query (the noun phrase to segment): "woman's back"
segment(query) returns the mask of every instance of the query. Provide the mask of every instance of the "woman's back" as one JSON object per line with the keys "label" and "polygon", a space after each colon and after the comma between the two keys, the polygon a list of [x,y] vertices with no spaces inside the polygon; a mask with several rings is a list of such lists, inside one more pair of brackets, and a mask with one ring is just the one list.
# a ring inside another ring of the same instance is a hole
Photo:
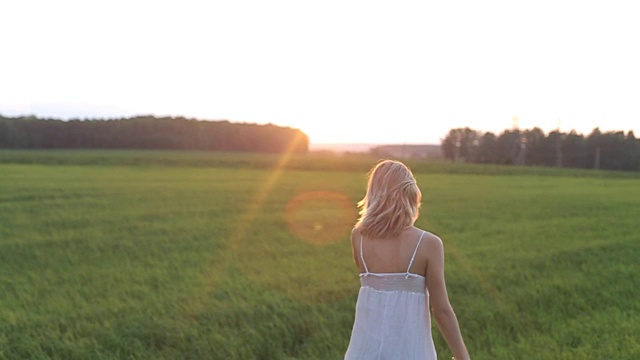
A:
{"label": "woman's back", "polygon": [[405,273],[413,256],[413,260],[409,272],[415,274],[426,276],[426,255],[423,250],[424,246],[418,246],[419,242],[425,241],[433,235],[415,227],[411,227],[401,232],[398,236],[387,239],[373,239],[364,237],[356,228],[352,234],[352,244],[354,249],[354,257],[361,273],[366,272],[365,265],[360,257],[355,255],[361,252],[366,260],[366,265],[370,273]]}

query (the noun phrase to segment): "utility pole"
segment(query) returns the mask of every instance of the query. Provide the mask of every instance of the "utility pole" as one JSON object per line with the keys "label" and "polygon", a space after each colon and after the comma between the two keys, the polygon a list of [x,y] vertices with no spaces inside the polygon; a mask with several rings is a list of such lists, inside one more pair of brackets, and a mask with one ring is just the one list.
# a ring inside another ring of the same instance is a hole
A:
{"label": "utility pole", "polygon": [[462,141],[461,135],[459,132],[456,132],[455,139],[454,158],[454,162],[458,163],[460,161],[460,157],[461,139]]}
{"label": "utility pole", "polygon": [[562,143],[562,138],[560,130],[560,118],[558,118],[558,126],[557,130],[558,134],[556,144],[556,166],[558,167],[562,167],[563,165]]}
{"label": "utility pole", "polygon": [[525,161],[527,149],[527,140],[522,133],[520,136],[519,146],[519,150],[517,158],[516,165],[525,165]]}

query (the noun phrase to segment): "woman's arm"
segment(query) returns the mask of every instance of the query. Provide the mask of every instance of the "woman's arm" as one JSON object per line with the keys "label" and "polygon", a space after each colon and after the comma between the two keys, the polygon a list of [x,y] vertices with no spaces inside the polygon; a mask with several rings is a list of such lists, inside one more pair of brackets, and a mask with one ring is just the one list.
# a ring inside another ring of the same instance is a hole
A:
{"label": "woman's arm", "polygon": [[464,343],[459,327],[458,320],[449,300],[445,282],[444,269],[444,251],[442,241],[439,237],[435,236],[428,240],[427,267],[426,276],[433,316],[440,331],[452,352],[456,360],[465,360],[470,359],[468,351]]}

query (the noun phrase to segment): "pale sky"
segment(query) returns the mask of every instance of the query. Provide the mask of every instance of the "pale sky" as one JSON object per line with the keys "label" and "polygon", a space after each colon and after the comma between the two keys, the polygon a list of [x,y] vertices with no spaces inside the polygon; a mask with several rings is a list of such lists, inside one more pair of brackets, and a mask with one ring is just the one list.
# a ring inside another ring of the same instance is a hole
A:
{"label": "pale sky", "polygon": [[513,117],[517,115],[521,130],[537,126],[548,132],[560,126],[561,131],[575,130],[586,135],[593,129],[633,131],[640,136],[640,4],[635,1],[451,1],[331,1],[280,0],[258,1],[118,1],[36,1],[0,1],[0,114],[7,116],[34,114],[40,117],[68,118],[125,117],[141,114],[275,124],[300,128],[310,136],[311,143],[439,143],[451,127],[466,127],[498,133],[513,126]]}

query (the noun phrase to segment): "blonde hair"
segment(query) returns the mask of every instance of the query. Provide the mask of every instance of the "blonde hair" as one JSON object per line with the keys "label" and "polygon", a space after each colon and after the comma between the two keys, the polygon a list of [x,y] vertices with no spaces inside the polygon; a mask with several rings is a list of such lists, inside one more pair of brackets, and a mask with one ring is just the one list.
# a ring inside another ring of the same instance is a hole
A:
{"label": "blonde hair", "polygon": [[393,160],[382,160],[375,165],[369,173],[366,196],[358,203],[360,217],[355,226],[363,236],[378,238],[388,238],[396,236],[404,229],[413,225],[418,216],[420,205],[421,194],[411,170],[403,163]]}

